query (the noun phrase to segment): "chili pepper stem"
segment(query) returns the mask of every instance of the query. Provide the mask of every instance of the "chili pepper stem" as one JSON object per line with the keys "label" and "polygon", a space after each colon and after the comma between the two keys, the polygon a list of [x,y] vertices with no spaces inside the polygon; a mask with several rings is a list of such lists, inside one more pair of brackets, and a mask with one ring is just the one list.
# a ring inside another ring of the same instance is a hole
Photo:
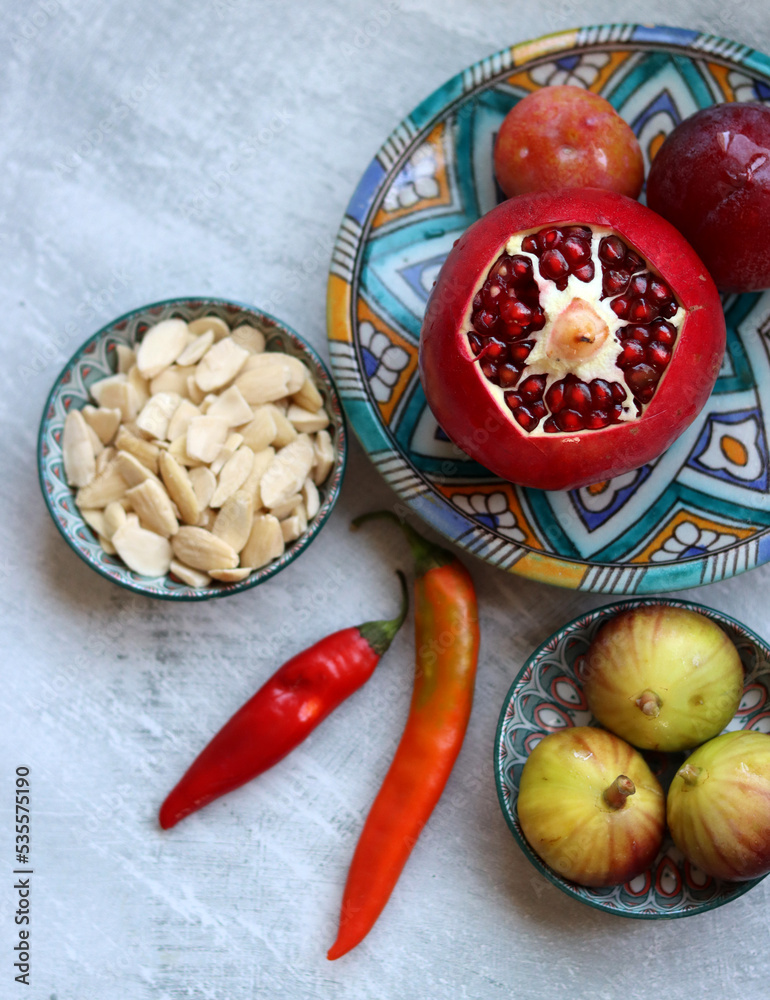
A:
{"label": "chili pepper stem", "polygon": [[366,513],[358,516],[351,523],[352,530],[356,530],[363,524],[376,519],[384,519],[392,521],[400,527],[406,536],[415,561],[415,568],[418,576],[422,576],[431,569],[446,565],[454,561],[454,555],[442,547],[431,542],[422,536],[407,522],[399,518],[394,512],[387,510]]}
{"label": "chili pepper stem", "polygon": [[407,586],[405,576],[401,570],[396,571],[400,581],[402,594],[401,608],[396,618],[389,620],[379,620],[363,623],[358,629],[361,635],[368,643],[376,655],[381,657],[389,647],[394,637],[402,625],[407,615],[409,606]]}

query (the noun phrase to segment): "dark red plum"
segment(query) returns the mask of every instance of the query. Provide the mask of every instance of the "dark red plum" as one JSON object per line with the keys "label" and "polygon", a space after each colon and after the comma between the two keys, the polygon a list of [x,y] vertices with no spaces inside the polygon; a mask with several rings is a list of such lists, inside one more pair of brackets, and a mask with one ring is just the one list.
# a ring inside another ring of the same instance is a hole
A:
{"label": "dark red plum", "polygon": [[675,128],[665,141],[653,163],[647,181],[647,205],[672,223],[685,237],[703,261],[721,291],[754,291],[770,287],[770,108],[755,103],[731,103],[712,106],[697,112]]}

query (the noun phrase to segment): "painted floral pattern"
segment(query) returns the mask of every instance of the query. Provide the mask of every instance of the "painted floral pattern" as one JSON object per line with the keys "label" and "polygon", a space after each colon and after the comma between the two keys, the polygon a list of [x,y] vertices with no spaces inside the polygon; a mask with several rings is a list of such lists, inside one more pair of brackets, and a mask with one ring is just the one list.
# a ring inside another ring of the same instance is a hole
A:
{"label": "painted floral pattern", "polygon": [[377,330],[370,321],[362,321],[359,326],[359,334],[365,374],[369,382],[373,396],[380,403],[388,402],[400,375],[409,363],[410,358],[406,350],[394,344],[384,332]]}

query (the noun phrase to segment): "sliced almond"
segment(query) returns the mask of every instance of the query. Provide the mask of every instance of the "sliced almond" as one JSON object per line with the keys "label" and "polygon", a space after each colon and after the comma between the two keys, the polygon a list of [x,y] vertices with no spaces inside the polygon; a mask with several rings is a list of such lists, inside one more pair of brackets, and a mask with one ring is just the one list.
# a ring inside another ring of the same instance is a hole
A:
{"label": "sliced almond", "polygon": [[229,583],[239,582],[247,578],[253,571],[253,567],[240,567],[233,569],[212,569],[209,575],[214,579],[220,582]]}
{"label": "sliced almond", "polygon": [[185,434],[173,440],[165,450],[170,454],[182,465],[188,468],[193,468],[203,464],[198,459],[190,457],[187,452],[187,435]]}
{"label": "sliced almond", "polygon": [[108,533],[105,529],[105,514],[103,510],[97,509],[83,508],[80,512],[84,520],[94,532],[96,534],[108,537]]}
{"label": "sliced almond", "polygon": [[222,568],[235,568],[238,564],[238,555],[230,545],[204,528],[183,525],[173,537],[171,543],[175,557],[193,568],[205,571]]}
{"label": "sliced almond", "polygon": [[105,448],[99,437],[93,427],[86,421],[87,432],[92,446],[95,459],[99,457]]}
{"label": "sliced almond", "polygon": [[91,396],[96,402],[98,406],[109,406],[102,402],[103,395],[115,386],[125,384],[128,378],[126,373],[118,373],[96,381],[89,386],[89,391]]}
{"label": "sliced almond", "polygon": [[211,529],[213,534],[227,542],[235,552],[241,552],[249,537],[254,517],[252,496],[248,492],[237,490],[223,503]]}
{"label": "sliced almond", "polygon": [[229,435],[220,450],[215,460],[211,462],[209,467],[214,474],[218,476],[224,466],[235,453],[243,442],[242,436],[235,432]]}
{"label": "sliced almond", "polygon": [[206,412],[208,416],[218,416],[227,420],[230,427],[235,427],[250,422],[252,418],[252,412],[251,408],[242,395],[237,386],[233,385],[221,393],[209,406]]}
{"label": "sliced almond", "polygon": [[210,576],[202,571],[196,570],[173,558],[170,564],[170,572],[182,582],[196,588],[205,588],[210,582]]}
{"label": "sliced almond", "polygon": [[132,519],[127,518],[126,523],[116,530],[112,537],[111,542],[120,557],[129,568],[140,575],[153,578],[165,575],[169,570],[172,557],[172,550],[168,539],[142,527]]}
{"label": "sliced almond", "polygon": [[148,479],[127,491],[126,495],[130,500],[135,511],[138,515],[143,526],[165,537],[170,537],[177,532],[179,525],[170,499],[164,488],[155,481]]}
{"label": "sliced almond", "polygon": [[102,533],[107,539],[111,539],[113,534],[127,521],[127,515],[124,505],[119,501],[113,501],[104,508],[104,529]]}
{"label": "sliced almond", "polygon": [[212,315],[191,321],[188,326],[191,333],[197,336],[204,336],[206,332],[211,331],[216,342],[228,336],[230,332],[230,328],[226,322],[218,317]]}
{"label": "sliced almond", "polygon": [[176,365],[172,365],[150,381],[150,394],[153,396],[159,393],[172,393],[183,398],[188,395],[187,382],[188,375],[193,373],[180,368]]}
{"label": "sliced almond", "polygon": [[201,511],[208,507],[217,485],[216,477],[207,466],[200,466],[189,470],[188,475],[196,496]]}
{"label": "sliced almond", "polygon": [[115,464],[119,473],[127,484],[129,488],[136,486],[148,479],[151,479],[159,483],[159,481],[153,472],[133,455],[126,451],[118,451],[115,460]]}
{"label": "sliced almond", "polygon": [[102,535],[98,535],[97,539],[105,554],[110,555],[116,555],[117,553],[116,549],[108,538]]}
{"label": "sliced almond", "polygon": [[233,341],[229,336],[216,343],[209,349],[196,366],[195,379],[199,388],[205,392],[210,392],[223,387],[236,376],[249,356],[248,352]]}
{"label": "sliced almond", "polygon": [[330,422],[328,414],[322,409],[312,412],[294,403],[288,407],[286,417],[298,432],[313,433],[327,428]]}
{"label": "sliced almond", "polygon": [[127,373],[132,368],[136,361],[136,353],[134,349],[122,344],[116,344],[117,362],[117,373]]}
{"label": "sliced almond", "polygon": [[183,399],[174,412],[168,424],[167,433],[168,440],[172,442],[180,436],[186,436],[190,421],[195,417],[200,415],[200,411],[198,407],[188,399]]}
{"label": "sliced almond", "polygon": [[213,417],[202,415],[191,420],[186,434],[186,448],[188,456],[206,463],[214,460],[227,436],[229,428],[226,420],[220,417]]}
{"label": "sliced almond", "polygon": [[116,408],[94,407],[88,403],[81,411],[85,420],[98,436],[102,444],[106,445],[110,443],[115,435],[121,420],[121,411]]}
{"label": "sliced almond", "polygon": [[329,432],[321,429],[315,436],[314,442],[315,462],[313,468],[312,478],[314,483],[319,486],[325,482],[334,464],[335,458],[334,447]]}
{"label": "sliced almond", "polygon": [[288,543],[297,539],[304,533],[307,528],[307,517],[305,512],[304,505],[300,504],[296,509],[294,514],[280,522],[284,541]]}
{"label": "sliced almond", "polygon": [[136,422],[138,428],[150,438],[166,439],[169,423],[181,401],[181,397],[177,393],[161,392],[151,396],[138,416]]}
{"label": "sliced almond", "polygon": [[96,477],[96,459],[91,434],[93,433],[79,410],[71,409],[66,417],[62,434],[62,454],[66,479],[69,485],[75,487],[84,487]]}
{"label": "sliced almond", "polygon": [[313,519],[320,508],[320,498],[318,490],[312,478],[308,477],[303,485],[301,493],[308,521]]}
{"label": "sliced almond", "polygon": [[254,411],[252,419],[239,429],[245,444],[255,452],[260,451],[273,443],[277,433],[276,421],[269,406],[261,406]]}
{"label": "sliced almond", "polygon": [[285,545],[279,520],[271,515],[256,515],[254,520],[250,534],[246,544],[241,552],[241,563],[257,569],[269,563],[283,554]]}
{"label": "sliced almond", "polygon": [[111,446],[107,446],[101,454],[96,459],[96,471],[97,475],[101,474],[107,467],[116,454],[116,449]]}
{"label": "sliced almond", "polygon": [[303,502],[301,494],[295,494],[283,503],[278,506],[269,509],[269,513],[276,517],[281,521],[292,515]]}
{"label": "sliced almond", "polygon": [[115,439],[115,446],[118,451],[125,451],[131,454],[152,472],[158,474],[158,459],[160,451],[159,447],[151,442],[132,434],[125,426],[121,426]]}
{"label": "sliced almond", "polygon": [[210,501],[210,507],[218,508],[244,483],[252,469],[254,460],[254,453],[247,446],[241,446],[225,464],[218,476],[217,487],[213,496]]}
{"label": "sliced almond", "polygon": [[292,442],[278,452],[260,480],[260,489],[263,503],[269,508],[278,506],[300,491],[313,466],[315,457],[313,445],[307,435],[301,435],[296,441]]}
{"label": "sliced almond", "polygon": [[200,405],[205,397],[205,393],[200,389],[193,374],[187,378],[188,395],[189,399],[196,405]]}
{"label": "sliced almond", "polygon": [[188,327],[182,319],[169,319],[150,327],[145,334],[137,350],[136,361],[139,372],[145,379],[153,379],[174,362],[186,347]]}
{"label": "sliced almond", "polygon": [[298,432],[277,404],[268,404],[272,416],[276,427],[276,433],[272,443],[277,449],[283,448],[288,444],[296,440],[298,436]]}
{"label": "sliced almond", "polygon": [[181,520],[190,525],[195,525],[199,520],[202,508],[207,504],[201,504],[195,490],[190,476],[171,454],[164,452],[160,457],[160,471],[163,482],[171,499],[177,506]]}
{"label": "sliced almond", "polygon": [[237,327],[231,334],[233,340],[250,353],[262,353],[265,349],[266,342],[264,334],[259,330],[247,324],[244,324]]}
{"label": "sliced almond", "polygon": [[271,463],[275,455],[275,451],[272,447],[268,447],[258,452],[254,455],[254,461],[251,472],[240,488],[252,496],[253,508],[255,511],[259,509],[263,506],[259,488],[259,484],[264,473]]}
{"label": "sliced almond", "polygon": [[[148,382],[140,373],[138,368],[135,364],[129,371],[127,377],[128,383],[131,387],[135,400],[135,408],[137,414],[141,410],[148,400],[150,395]],[[130,418],[124,417],[125,421]],[[135,416],[129,419],[135,419]]]}
{"label": "sliced almond", "polygon": [[254,405],[275,401],[287,395],[291,377],[291,370],[284,355],[269,353],[250,355],[242,373],[236,379],[235,383],[248,403]]}
{"label": "sliced almond", "polygon": [[193,336],[186,347],[177,359],[177,365],[184,366],[196,365],[214,342],[214,331],[210,329],[199,336]]}
{"label": "sliced almond", "polygon": [[293,396],[293,402],[302,407],[312,412],[317,412],[323,405],[323,399],[311,376],[308,374],[300,389]]}

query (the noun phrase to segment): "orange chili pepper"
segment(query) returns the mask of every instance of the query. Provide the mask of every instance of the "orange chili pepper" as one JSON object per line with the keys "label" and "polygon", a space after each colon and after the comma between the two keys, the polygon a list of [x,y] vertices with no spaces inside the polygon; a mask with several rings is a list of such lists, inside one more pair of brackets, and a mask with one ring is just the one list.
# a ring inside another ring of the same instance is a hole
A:
{"label": "orange chili pepper", "polygon": [[452,553],[431,543],[389,511],[360,516],[352,523],[357,526],[373,517],[388,517],[399,523],[406,534],[416,560],[415,605],[416,631],[416,664],[414,688],[408,720],[393,761],[369,813],[353,857],[344,891],[337,939],[326,956],[331,960],[339,958],[357,945],[371,929],[384,908],[423,827],[439,799],[461,748],[471,711],[479,644],[479,632],[476,593],[469,573]]}

